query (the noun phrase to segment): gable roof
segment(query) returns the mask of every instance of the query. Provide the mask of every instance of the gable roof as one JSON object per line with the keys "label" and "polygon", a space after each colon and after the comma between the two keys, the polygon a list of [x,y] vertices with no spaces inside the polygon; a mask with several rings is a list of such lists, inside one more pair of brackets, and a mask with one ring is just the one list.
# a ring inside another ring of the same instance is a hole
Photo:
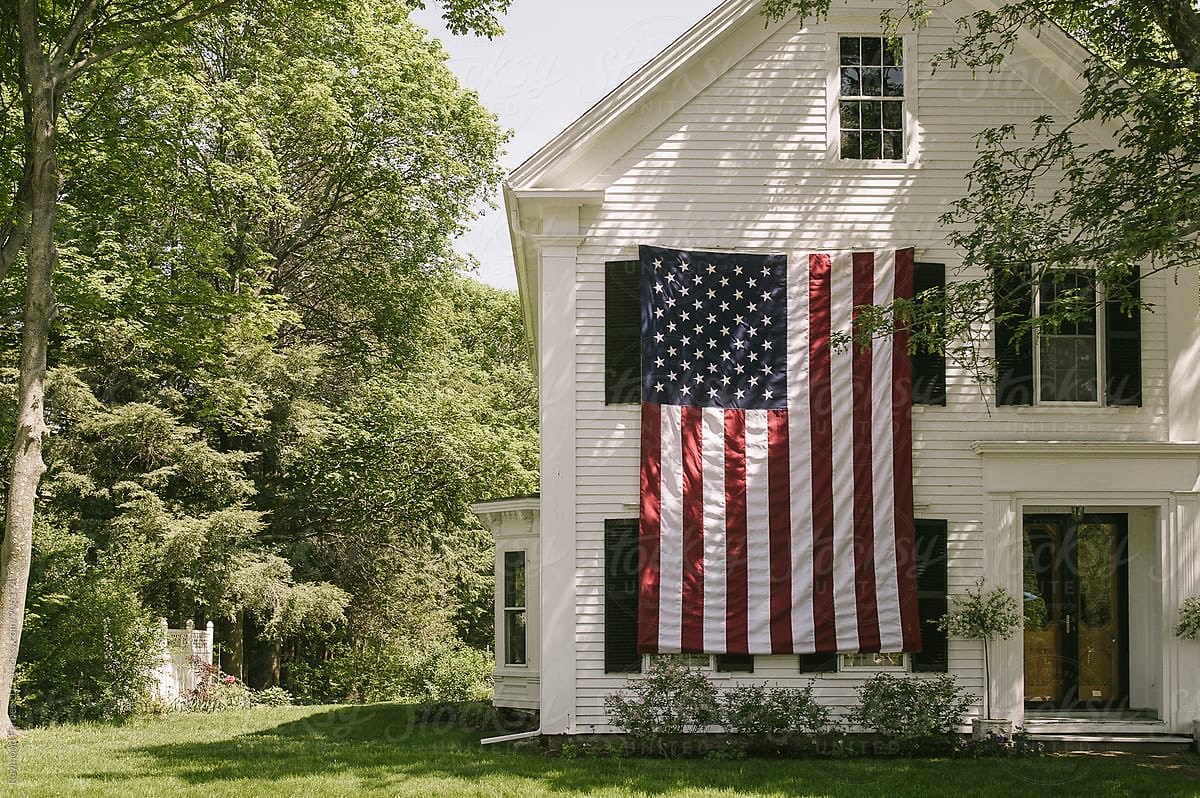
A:
{"label": "gable roof", "polygon": [[566,187],[573,180],[585,179],[580,163],[607,154],[613,162],[788,21],[769,22],[760,14],[761,0],[725,0],[513,171],[507,183],[518,189]]}
{"label": "gable roof", "polygon": [[[762,15],[762,0],[725,0],[511,172],[505,185],[519,193],[523,190],[587,189],[594,178],[777,31],[797,17],[793,12],[774,22]],[[1090,52],[1058,25],[1050,23],[1039,33],[1023,30],[1017,46],[1025,50],[1032,59],[1008,59],[1005,66],[1020,74],[1030,85],[1046,87],[1048,80],[1072,84],[1077,91],[1083,88],[1081,73]],[[998,8],[995,0],[952,0],[967,13]],[[838,11],[832,7],[826,18],[836,19]],[[1063,73],[1064,64],[1072,74]]]}

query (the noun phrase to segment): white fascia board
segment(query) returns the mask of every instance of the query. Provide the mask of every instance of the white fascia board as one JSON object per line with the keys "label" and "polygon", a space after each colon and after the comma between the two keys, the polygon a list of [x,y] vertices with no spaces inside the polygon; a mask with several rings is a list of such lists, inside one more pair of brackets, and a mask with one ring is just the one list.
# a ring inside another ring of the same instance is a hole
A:
{"label": "white fascia board", "polygon": [[529,355],[529,359],[534,379],[538,381],[539,374],[538,351],[538,326],[537,275],[530,273],[531,263],[525,252],[526,236],[522,224],[519,199],[506,181],[502,186],[502,199],[509,231],[519,297]]}
{"label": "white fascia board", "polygon": [[[509,181],[516,187],[582,186],[658,126],[792,17],[773,23],[761,15],[761,0],[727,0],[692,27],[512,172]],[[619,129],[618,140],[605,147],[605,138]],[[741,35],[727,36],[736,28]]]}

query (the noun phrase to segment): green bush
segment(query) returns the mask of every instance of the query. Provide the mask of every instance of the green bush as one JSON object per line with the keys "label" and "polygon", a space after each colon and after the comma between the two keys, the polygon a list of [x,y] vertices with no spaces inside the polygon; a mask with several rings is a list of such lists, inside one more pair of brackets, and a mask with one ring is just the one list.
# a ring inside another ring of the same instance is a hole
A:
{"label": "green bush", "polygon": [[274,707],[291,706],[294,702],[294,698],[288,691],[278,686],[263,689],[256,692],[252,696],[254,704],[259,706]]}
{"label": "green bush", "polygon": [[966,713],[974,699],[960,687],[952,676],[939,676],[931,678],[907,677],[877,674],[858,688],[860,703],[849,715],[850,722],[873,731],[883,740],[895,745],[900,753],[951,746],[959,728],[964,724]]}
{"label": "green bush", "polygon": [[494,663],[491,653],[470,648],[455,640],[421,642],[399,638],[380,639],[376,638],[357,644],[338,644],[333,647],[328,658],[317,663],[295,661],[289,669],[288,684],[293,693],[314,701],[353,702],[407,701],[412,702],[490,700],[492,693],[491,674]]}
{"label": "green bush", "polygon": [[12,718],[20,727],[62,722],[107,721],[125,718],[147,703],[154,669],[162,657],[159,625],[144,608],[136,595],[119,580],[86,563],[87,540],[40,524],[35,531],[35,557],[11,705]]}
{"label": "green bush", "polygon": [[631,680],[628,694],[616,693],[606,696],[605,703],[612,724],[645,742],[657,753],[665,753],[666,738],[672,735],[702,732],[706,727],[721,723],[722,715],[718,691],[703,673],[670,656],[659,656],[651,659],[651,664],[642,678]]}
{"label": "green bush", "polygon": [[828,732],[834,727],[829,709],[817,702],[813,696],[813,687],[811,683],[803,688],[768,688],[762,685],[747,685],[728,689],[723,696],[723,725],[729,732],[787,738],[810,737]]}

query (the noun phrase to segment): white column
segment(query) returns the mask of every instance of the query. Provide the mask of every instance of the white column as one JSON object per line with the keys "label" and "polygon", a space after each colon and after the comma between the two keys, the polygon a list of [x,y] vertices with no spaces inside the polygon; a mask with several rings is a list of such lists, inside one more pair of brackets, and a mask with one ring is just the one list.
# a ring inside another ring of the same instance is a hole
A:
{"label": "white column", "polygon": [[[1197,301],[1198,291],[1198,267],[1180,269],[1177,274],[1178,284],[1168,284],[1165,301],[1167,333],[1169,441],[1200,441],[1200,403],[1195,398],[1200,395],[1200,305]],[[1168,274],[1165,279],[1172,280],[1174,275]]]}
{"label": "white column", "polygon": [[1192,728],[1192,721],[1200,718],[1200,641],[1180,640],[1174,633],[1179,606],[1186,597],[1200,594],[1200,493],[1176,493],[1162,548],[1163,598],[1162,628],[1163,642],[1163,698],[1165,719],[1171,730],[1185,733]]}
{"label": "white column", "polygon": [[[547,734],[571,733],[576,715],[576,494],[575,435],[577,243],[543,239],[540,249],[539,271],[539,342],[541,453],[541,550],[539,579],[541,588],[541,652],[540,717],[542,731]],[[578,207],[567,212],[544,216],[543,231],[550,235],[578,235]]]}
{"label": "white column", "polygon": [[[1021,512],[1013,493],[988,493],[985,501],[986,515],[984,522],[984,571],[987,588],[1000,587],[1019,599],[1023,592],[1023,528]],[[1009,640],[989,640],[991,677],[991,715],[996,718],[1007,718],[1017,725],[1024,720],[1023,631],[1019,629]]]}

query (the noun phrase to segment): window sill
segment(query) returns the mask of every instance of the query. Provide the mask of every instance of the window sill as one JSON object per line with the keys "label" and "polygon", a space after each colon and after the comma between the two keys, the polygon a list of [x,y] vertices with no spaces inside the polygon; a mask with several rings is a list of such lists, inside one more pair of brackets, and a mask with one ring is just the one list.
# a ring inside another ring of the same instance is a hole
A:
{"label": "window sill", "polygon": [[1032,405],[1011,405],[997,406],[996,410],[1002,412],[1013,412],[1019,414],[1034,414],[1075,413],[1084,412],[1105,415],[1115,415],[1125,411],[1134,411],[1142,409],[1134,406],[1107,406],[1094,404],[1076,403],[1056,403],[1052,404]]}
{"label": "window sill", "polygon": [[886,172],[902,173],[922,169],[923,165],[919,157],[913,160],[905,161],[873,160],[861,159],[843,159],[839,157],[826,156],[826,167],[842,171],[855,171],[867,173]]}

